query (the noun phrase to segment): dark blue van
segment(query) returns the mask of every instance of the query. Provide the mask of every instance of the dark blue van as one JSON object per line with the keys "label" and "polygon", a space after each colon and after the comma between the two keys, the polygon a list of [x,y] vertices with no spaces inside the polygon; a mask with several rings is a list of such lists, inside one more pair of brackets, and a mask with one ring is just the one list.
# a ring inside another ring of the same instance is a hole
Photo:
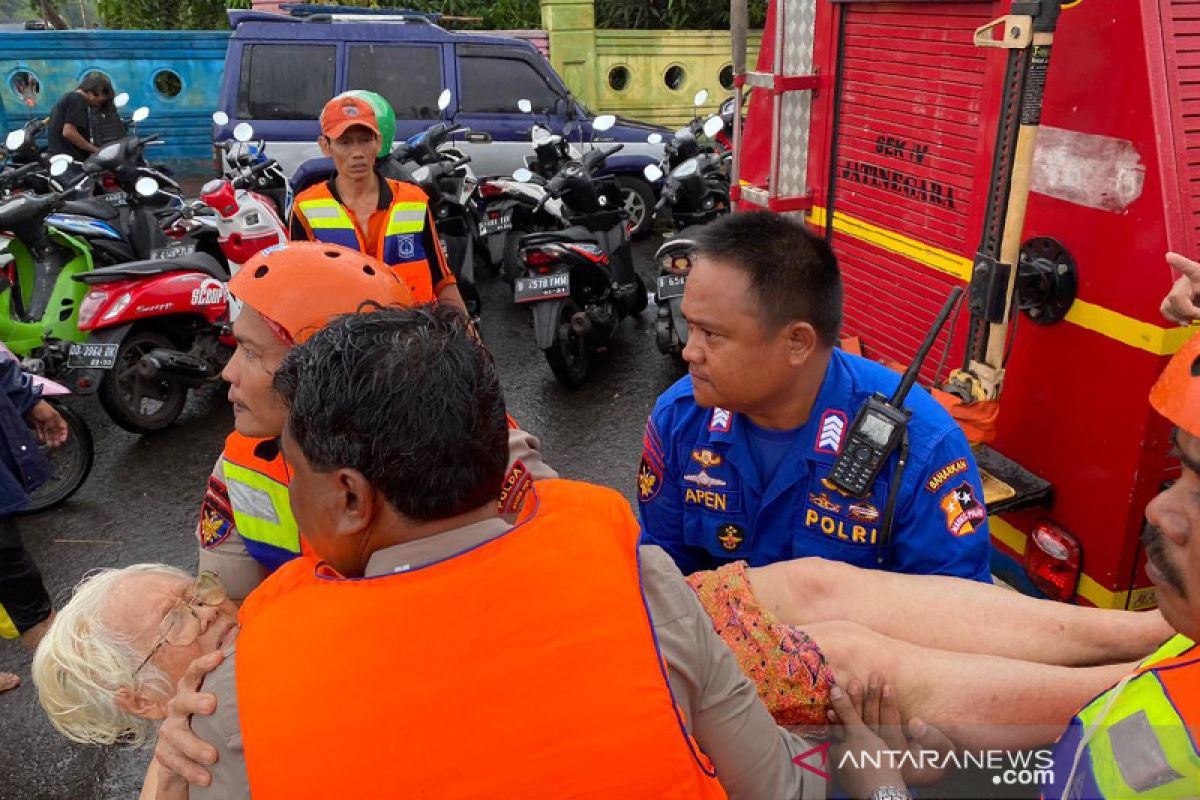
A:
{"label": "dark blue van", "polygon": [[[473,35],[448,32],[421,15],[319,13],[301,17],[251,11],[230,11],[234,31],[228,48],[220,105],[231,121],[213,130],[216,143],[229,138],[238,122],[249,122],[299,190],[314,180],[304,163],[321,157],[317,143],[320,111],[332,96],[350,89],[370,89],[388,98],[395,112],[397,142],[417,134],[441,117],[436,102],[443,89],[450,89],[453,98],[446,113],[473,132],[454,145],[470,155],[476,176],[511,175],[531,153],[530,136],[533,119],[558,133],[573,118],[579,131],[571,138],[590,137],[592,113],[575,99],[538,49],[526,40],[495,35]],[[644,166],[662,159],[662,144],[648,144],[649,133],[670,134],[666,129],[620,119],[615,127],[595,136],[595,142],[624,142],[624,150],[608,160],[608,172],[618,175],[637,234],[650,229],[656,190],[641,176]],[[522,97],[533,102],[534,116],[521,113],[516,106]]]}

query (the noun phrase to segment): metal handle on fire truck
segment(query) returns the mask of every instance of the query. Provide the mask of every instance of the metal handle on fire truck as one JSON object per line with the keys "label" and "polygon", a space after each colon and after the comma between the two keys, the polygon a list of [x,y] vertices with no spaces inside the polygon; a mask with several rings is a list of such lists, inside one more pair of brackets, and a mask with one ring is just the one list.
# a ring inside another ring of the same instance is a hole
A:
{"label": "metal handle on fire truck", "polygon": [[735,98],[733,122],[732,150],[738,156],[731,161],[730,185],[735,191],[740,185],[740,164],[742,125],[742,109],[744,97],[743,81],[746,71],[746,46],[748,22],[747,4],[746,0],[730,0],[730,20],[732,40],[732,67],[735,78]]}

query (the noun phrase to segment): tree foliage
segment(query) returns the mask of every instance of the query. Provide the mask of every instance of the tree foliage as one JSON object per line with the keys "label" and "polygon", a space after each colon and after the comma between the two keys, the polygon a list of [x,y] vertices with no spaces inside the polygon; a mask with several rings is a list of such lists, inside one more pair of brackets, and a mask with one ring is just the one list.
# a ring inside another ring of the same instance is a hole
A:
{"label": "tree foliage", "polygon": [[225,0],[98,0],[99,11],[106,27],[118,29],[175,30],[187,29],[194,30],[213,30],[227,27]]}

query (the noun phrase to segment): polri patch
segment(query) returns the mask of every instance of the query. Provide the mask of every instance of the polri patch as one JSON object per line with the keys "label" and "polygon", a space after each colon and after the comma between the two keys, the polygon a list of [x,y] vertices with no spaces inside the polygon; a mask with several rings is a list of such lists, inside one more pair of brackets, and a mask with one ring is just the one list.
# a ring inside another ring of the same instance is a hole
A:
{"label": "polri patch", "polygon": [[528,469],[521,460],[516,460],[506,474],[497,503],[500,515],[513,515],[520,511],[531,488],[533,481]]}
{"label": "polri patch", "polygon": [[201,510],[201,517],[198,529],[198,537],[203,549],[212,549],[218,546],[229,537],[234,527],[232,519],[213,504],[206,498]]}
{"label": "polri patch", "polygon": [[638,485],[638,497],[641,502],[649,502],[654,500],[660,493],[663,481],[661,470],[643,452],[637,477]]}
{"label": "polri patch", "polygon": [[947,531],[956,538],[974,533],[986,518],[986,510],[976,497],[974,489],[967,480],[947,491],[938,503],[946,516]]}

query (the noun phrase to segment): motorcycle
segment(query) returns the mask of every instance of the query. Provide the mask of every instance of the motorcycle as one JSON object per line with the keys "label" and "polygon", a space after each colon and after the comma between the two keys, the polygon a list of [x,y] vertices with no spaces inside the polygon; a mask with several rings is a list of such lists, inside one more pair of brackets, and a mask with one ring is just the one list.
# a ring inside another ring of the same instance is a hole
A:
{"label": "motorcycle", "polygon": [[[67,441],[58,447],[39,446],[49,463],[51,476],[42,486],[29,494],[30,503],[24,513],[34,513],[57,507],[78,491],[89,475],[94,461],[94,443],[90,428],[83,417],[63,400],[72,394],[69,388],[42,376],[32,375],[34,386],[41,388],[42,398],[52,405],[64,419],[68,429]],[[0,358],[16,359],[15,355],[0,341]]]}
{"label": "motorcycle", "polygon": [[[381,170],[382,175],[418,184],[429,198],[430,209],[435,219],[441,247],[458,281],[458,287],[470,316],[477,319],[481,312],[481,301],[476,285],[475,267],[476,253],[482,254],[475,197],[478,182],[468,165],[472,158],[446,144],[454,134],[470,134],[469,130],[450,121],[435,123],[423,132],[408,139],[390,154]],[[444,112],[451,100],[450,90],[443,90],[438,100],[439,110]]]}
{"label": "motorcycle", "polygon": [[[568,161],[546,185],[547,198],[561,198],[570,227],[564,230],[528,234],[520,239],[520,256],[526,271],[514,284],[514,302],[531,305],[536,345],[543,350],[554,376],[567,387],[575,388],[585,384],[590,370],[592,350],[601,348],[610,340],[623,316],[638,316],[649,303],[645,287],[633,268],[627,212],[623,208],[620,187],[612,176],[597,177],[607,158],[624,147],[619,144],[586,152],[581,159]],[[596,118],[595,130],[605,130],[616,121],[610,114]],[[532,179],[531,170],[522,169],[513,176],[524,183]]]}
{"label": "motorcycle", "polygon": [[[676,163],[666,178],[656,213],[669,205],[676,234],[659,247],[654,258],[659,267],[655,296],[657,308],[655,327],[656,346],[662,353],[679,357],[687,343],[688,331],[680,309],[687,276],[691,268],[695,235],[702,226],[730,211],[730,182],[726,165],[732,154],[699,149],[690,145],[696,140],[692,137],[683,139],[687,157],[680,160],[674,142],[668,145],[664,164]],[[704,123],[700,130],[712,139],[723,129],[724,122],[714,115]],[[663,168],[650,165],[644,169],[644,176],[653,183],[664,179]]]}
{"label": "motorcycle", "polygon": [[[522,272],[518,245],[522,236],[534,232],[565,229],[568,225],[561,200],[546,197],[545,181],[556,174],[563,164],[581,155],[566,139],[535,122],[531,129],[532,155],[526,157],[526,166],[532,173],[530,181],[523,182],[503,177],[488,179],[480,185],[481,209],[479,231],[489,252],[491,263],[500,265],[500,274],[511,285]],[[521,99],[517,106],[523,113],[530,113],[533,108],[529,100]]]}
{"label": "motorcycle", "polygon": [[[118,426],[135,433],[148,433],[168,427],[182,413],[190,389],[217,382],[236,344],[232,336],[230,298],[225,284],[230,276],[227,269],[207,253],[193,252],[168,259],[147,259],[98,268],[72,277],[90,289],[79,306],[78,328],[88,336],[84,343],[70,347],[67,366],[97,392],[102,407]],[[142,177],[134,188],[141,197],[151,197],[159,191],[153,178]]]}
{"label": "motorcycle", "polygon": [[[280,220],[287,220],[290,213],[293,197],[292,186],[278,163],[266,155],[265,141],[261,138],[252,144],[254,130],[249,123],[241,123],[233,130],[233,138],[222,143],[222,172],[226,178],[232,181],[240,178],[243,185],[235,188],[252,190],[255,196],[269,200],[275,217]],[[213,113],[213,122],[221,126],[227,125],[230,119],[223,111]]]}

